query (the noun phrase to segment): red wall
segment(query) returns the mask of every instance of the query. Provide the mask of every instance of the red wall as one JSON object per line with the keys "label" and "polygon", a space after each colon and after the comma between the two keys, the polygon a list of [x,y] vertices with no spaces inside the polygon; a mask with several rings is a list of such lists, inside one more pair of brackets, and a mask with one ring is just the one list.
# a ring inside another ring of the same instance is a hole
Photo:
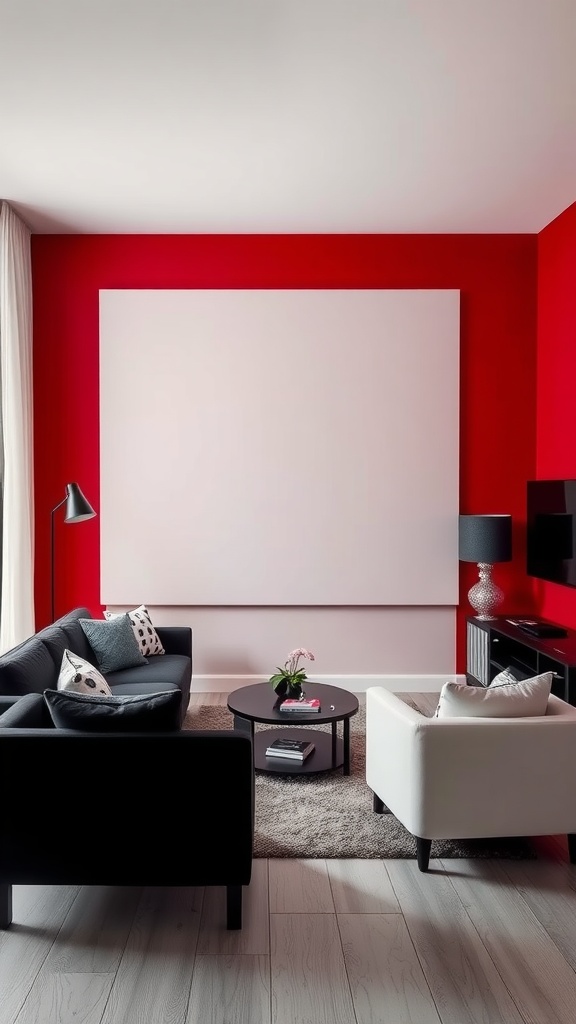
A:
{"label": "red wall", "polygon": [[[535,471],[536,236],[486,235],[464,236],[295,235],[277,236],[58,236],[36,235],[32,240],[34,307],[36,568],[37,627],[49,620],[48,558],[50,510],[63,496],[66,481],[77,480],[97,510],[99,506],[98,433],[98,289],[103,288],[453,288],[461,290],[461,512],[512,513],[516,540],[514,564],[497,566],[494,576],[507,593],[506,611],[522,611],[531,608],[530,586],[524,572],[525,482]],[[57,522],[57,615],[80,603],[99,611],[99,527],[97,519],[69,527]],[[475,566],[461,566],[461,607],[458,630],[458,671],[464,670],[464,618],[468,610],[465,594],[476,577]],[[154,479],[142,482],[143,501]],[[434,443],[434,423],[430,423],[430,444]]]}
{"label": "red wall", "polygon": [[[538,478],[576,478],[576,202],[545,228],[538,237],[537,385],[536,422],[537,426],[536,469]],[[536,586],[537,607],[542,616],[571,627],[576,628],[576,589],[540,581]]]}

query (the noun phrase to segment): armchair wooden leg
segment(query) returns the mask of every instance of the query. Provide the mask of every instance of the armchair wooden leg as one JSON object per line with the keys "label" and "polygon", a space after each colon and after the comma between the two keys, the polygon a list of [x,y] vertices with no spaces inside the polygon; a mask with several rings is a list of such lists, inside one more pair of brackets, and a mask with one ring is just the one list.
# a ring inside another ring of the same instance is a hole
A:
{"label": "armchair wooden leg", "polygon": [[380,814],[386,814],[390,813],[389,809],[377,795],[374,791],[373,793],[373,812]]}
{"label": "armchair wooden leg", "polygon": [[417,861],[419,870],[423,872],[427,872],[429,865],[429,861],[431,849],[431,844],[432,840],[416,837],[417,851]]}
{"label": "armchair wooden leg", "polygon": [[242,885],[229,885],[226,887],[227,897],[227,930],[237,929],[241,929],[242,925]]}
{"label": "armchair wooden leg", "polygon": [[1,883],[0,886],[0,928],[5,929],[11,924],[13,911],[12,908],[12,885]]}
{"label": "armchair wooden leg", "polygon": [[568,834],[567,836],[569,857],[570,863],[576,864],[576,834]]}

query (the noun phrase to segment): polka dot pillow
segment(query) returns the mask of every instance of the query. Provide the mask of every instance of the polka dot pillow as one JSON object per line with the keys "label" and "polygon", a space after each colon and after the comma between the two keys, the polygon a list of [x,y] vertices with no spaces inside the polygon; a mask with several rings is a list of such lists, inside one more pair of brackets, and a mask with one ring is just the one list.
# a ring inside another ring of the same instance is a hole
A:
{"label": "polka dot pillow", "polygon": [[99,694],[112,695],[112,691],[105,679],[99,671],[87,661],[65,648],[62,660],[61,667],[57,683],[57,689],[76,692],[94,696]]}
{"label": "polka dot pillow", "polygon": [[[128,613],[129,618],[141,653],[145,656],[161,655],[165,654],[165,650],[157,633],[153,625],[147,608],[144,604]],[[105,610],[104,615],[106,619],[116,618],[119,613],[113,613]]]}

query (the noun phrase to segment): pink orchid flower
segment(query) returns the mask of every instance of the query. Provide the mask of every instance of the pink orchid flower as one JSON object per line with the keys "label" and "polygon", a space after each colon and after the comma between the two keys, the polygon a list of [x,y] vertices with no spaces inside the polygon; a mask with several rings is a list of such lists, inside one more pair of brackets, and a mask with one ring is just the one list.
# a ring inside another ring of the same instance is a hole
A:
{"label": "pink orchid flower", "polygon": [[298,667],[300,659],[303,658],[307,660],[314,661],[315,657],[312,652],[304,648],[297,648],[290,652],[283,668],[278,667],[276,672],[269,681],[274,687],[282,680],[287,680],[294,686],[298,684],[302,684],[307,677],[304,669]]}

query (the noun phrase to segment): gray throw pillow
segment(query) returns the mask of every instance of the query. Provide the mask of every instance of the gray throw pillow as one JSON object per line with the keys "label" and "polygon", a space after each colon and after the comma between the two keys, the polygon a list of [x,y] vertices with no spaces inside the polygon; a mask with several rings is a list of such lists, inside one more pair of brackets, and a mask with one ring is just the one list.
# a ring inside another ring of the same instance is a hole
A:
{"label": "gray throw pillow", "polygon": [[107,673],[148,663],[146,659],[141,653],[133,631],[132,625],[128,615],[124,614],[109,620],[100,620],[88,618],[79,620],[81,626],[95,655],[100,672]]}
{"label": "gray throw pillow", "polygon": [[[153,656],[165,654],[165,650],[157,633],[152,623],[147,607],[141,604],[139,607],[127,613],[132,625],[133,630],[141,653],[146,656]],[[105,619],[107,620],[117,617],[117,613],[113,613],[105,609],[104,614]]]}
{"label": "gray throw pillow", "polygon": [[88,732],[154,732],[179,731],[182,692],[178,689],[150,694],[130,696],[112,695],[94,696],[72,691],[45,690],[44,698],[55,727]]}

